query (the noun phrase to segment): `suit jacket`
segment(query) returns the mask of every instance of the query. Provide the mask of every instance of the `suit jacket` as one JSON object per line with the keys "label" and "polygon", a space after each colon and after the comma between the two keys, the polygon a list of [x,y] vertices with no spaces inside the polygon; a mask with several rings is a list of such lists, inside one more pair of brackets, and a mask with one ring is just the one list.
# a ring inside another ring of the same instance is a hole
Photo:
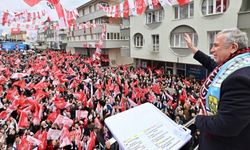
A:
{"label": "suit jacket", "polygon": [[[212,116],[205,116],[197,115],[195,123],[196,127],[200,130],[201,134],[200,137],[199,148],[203,150],[246,150],[250,149],[250,67],[246,67],[237,70],[230,75],[222,82],[221,86],[220,99],[218,107],[218,111],[216,115]],[[210,58],[200,51],[195,54],[194,58],[199,61],[202,61],[203,65],[207,66],[211,65],[210,69],[214,68],[217,64]]]}

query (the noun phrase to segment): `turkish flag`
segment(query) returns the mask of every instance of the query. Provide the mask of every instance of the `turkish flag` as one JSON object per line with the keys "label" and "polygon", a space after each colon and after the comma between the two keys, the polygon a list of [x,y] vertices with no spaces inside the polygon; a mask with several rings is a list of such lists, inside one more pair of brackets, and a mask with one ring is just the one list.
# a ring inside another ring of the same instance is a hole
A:
{"label": "turkish flag", "polygon": [[20,32],[20,28],[11,28],[11,33],[12,35],[17,34],[21,33]]}
{"label": "turkish flag", "polygon": [[55,4],[54,5],[59,3],[60,0],[48,0],[51,4]]}
{"label": "turkish flag", "polygon": [[146,8],[146,4],[145,4],[144,0],[139,0],[135,1],[135,7],[138,15],[139,15],[143,14]]}
{"label": "turkish flag", "polygon": [[20,117],[18,124],[18,127],[21,128],[25,128],[29,126],[28,115],[27,113],[22,111]]}
{"label": "turkish flag", "polygon": [[5,110],[1,112],[0,115],[0,119],[4,119],[7,118],[7,117],[9,113],[7,110]]}
{"label": "turkish flag", "polygon": [[32,7],[40,2],[40,0],[23,0],[25,3]]}
{"label": "turkish flag", "polygon": [[50,113],[48,116],[47,120],[52,121],[50,122],[54,122],[56,119],[59,113],[57,112],[52,112],[54,113]]}
{"label": "turkish flag", "polygon": [[129,5],[128,0],[125,0],[123,4],[123,14],[124,18],[128,18],[129,14]]}
{"label": "turkish flag", "polygon": [[8,11],[4,11],[3,14],[2,20],[2,24],[3,26],[8,22],[8,18],[9,14]]}
{"label": "turkish flag", "polygon": [[190,2],[190,0],[177,0],[180,6],[184,5]]}
{"label": "turkish flag", "polygon": [[91,133],[90,131],[90,136],[87,147],[88,150],[93,150],[95,145],[96,137],[95,133],[92,131]]}

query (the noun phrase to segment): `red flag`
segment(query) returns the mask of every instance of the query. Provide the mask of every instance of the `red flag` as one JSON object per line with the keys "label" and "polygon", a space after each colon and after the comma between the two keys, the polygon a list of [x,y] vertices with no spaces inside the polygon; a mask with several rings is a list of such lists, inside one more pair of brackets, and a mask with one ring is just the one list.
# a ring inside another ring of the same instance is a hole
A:
{"label": "red flag", "polygon": [[155,84],[152,86],[152,88],[153,92],[157,94],[160,94],[161,90],[160,91],[159,85]]}
{"label": "red flag", "polygon": [[33,121],[32,119],[33,123],[33,124],[37,125],[40,124],[42,116],[43,108],[43,106],[41,104],[35,103],[35,111],[33,115]]}
{"label": "red flag", "polygon": [[183,78],[183,82],[186,86],[190,87],[191,85],[192,84],[188,81],[184,79]]}
{"label": "red flag", "polygon": [[39,150],[45,150],[47,145],[47,133],[45,130],[40,137],[41,138],[39,138],[42,143],[39,145]]}
{"label": "red flag", "polygon": [[53,5],[55,6],[58,16],[59,20],[59,24],[60,28],[63,28],[68,26],[67,23],[65,16],[64,10],[63,6],[59,3]]}
{"label": "red flag", "polygon": [[65,102],[64,98],[60,98],[56,97],[54,101],[55,106],[60,109],[66,108],[65,107],[67,104],[67,102]]}
{"label": "red flag", "polygon": [[177,0],[180,6],[184,5],[190,2],[190,0]]}
{"label": "red flag", "polygon": [[89,69],[86,65],[82,71],[84,73],[89,73]]}
{"label": "red flag", "polygon": [[11,28],[11,34],[19,34],[20,32],[20,28]]}
{"label": "red flag", "polygon": [[149,102],[153,103],[156,99],[156,97],[154,93],[151,93],[149,96]]}
{"label": "red flag", "polygon": [[152,0],[152,5],[153,3],[154,8],[159,8],[159,4],[158,0]]}
{"label": "red flag", "polygon": [[70,89],[72,89],[78,86],[78,82],[76,80],[72,80],[74,81],[70,84]]}
{"label": "red flag", "polygon": [[10,112],[9,112],[6,110],[5,110],[1,112],[0,115],[0,119],[4,119],[7,118],[7,117]]}
{"label": "red flag", "polygon": [[4,76],[0,76],[0,84],[5,85],[6,81],[8,81],[8,79]]}
{"label": "red flag", "polygon": [[19,119],[18,126],[20,128],[25,128],[29,126],[28,116],[26,112],[22,111]]}
{"label": "red flag", "polygon": [[90,132],[90,136],[89,143],[87,147],[88,150],[93,150],[95,146],[96,136],[94,132],[92,132],[94,131]]}
{"label": "red flag", "polygon": [[20,150],[28,150],[32,149],[32,145],[27,141],[27,137],[23,135],[21,138],[21,142],[18,144],[17,145],[17,149]]}
{"label": "red flag", "polygon": [[54,5],[59,3],[60,0],[47,0]]}
{"label": "red flag", "polygon": [[155,73],[160,76],[161,75],[163,74],[163,70],[161,69],[157,69],[156,68]]}
{"label": "red flag", "polygon": [[127,88],[129,88],[127,80],[125,81],[124,90],[124,95],[127,96],[129,92],[129,89]]}
{"label": "red flag", "polygon": [[65,126],[62,130],[62,131],[60,139],[60,147],[63,147],[71,144],[70,138],[70,134],[67,128]]}
{"label": "red flag", "polygon": [[70,67],[68,69],[68,73],[71,75],[75,75],[75,71]]}
{"label": "red flag", "polygon": [[7,12],[9,11],[4,11],[2,19],[2,25],[4,26],[7,22],[9,13]]}
{"label": "red flag", "polygon": [[80,119],[79,120],[83,118],[87,118],[88,116],[88,111],[76,110],[76,118]]}
{"label": "red flag", "polygon": [[91,98],[87,101],[87,105],[89,108],[93,108],[94,106],[92,99]]}
{"label": "red flag", "polygon": [[102,95],[102,93],[101,89],[97,89],[95,93],[97,99],[101,99]]}
{"label": "red flag", "polygon": [[125,0],[123,4],[123,14],[124,18],[128,18],[129,14],[129,5],[128,0]]}
{"label": "red flag", "polygon": [[23,0],[25,3],[32,7],[40,2],[40,0]]}
{"label": "red flag", "polygon": [[117,18],[119,17],[119,5],[115,5],[114,8],[115,6],[115,10],[114,17]]}
{"label": "red flag", "polygon": [[23,89],[26,87],[26,84],[24,80],[20,80],[15,82],[11,85],[14,86],[18,86]]}
{"label": "red flag", "polygon": [[139,15],[143,14],[146,8],[146,6],[144,0],[137,0],[135,1],[135,5],[137,12],[138,16]]}
{"label": "red flag", "polygon": [[189,98],[190,101],[195,104],[197,103],[197,99],[192,95],[190,95]]}
{"label": "red flag", "polygon": [[62,125],[60,124],[71,126],[73,124],[73,120],[65,116],[60,115],[59,114],[54,122],[55,123],[59,125]]}
{"label": "red flag", "polygon": [[28,135],[26,139],[27,139],[28,142],[34,145],[40,145],[41,143],[41,141],[29,135]]}
{"label": "red flag", "polygon": [[56,112],[52,112],[54,113],[50,113],[48,116],[47,120],[50,120],[48,121],[54,122],[56,119],[58,115],[58,113]]}

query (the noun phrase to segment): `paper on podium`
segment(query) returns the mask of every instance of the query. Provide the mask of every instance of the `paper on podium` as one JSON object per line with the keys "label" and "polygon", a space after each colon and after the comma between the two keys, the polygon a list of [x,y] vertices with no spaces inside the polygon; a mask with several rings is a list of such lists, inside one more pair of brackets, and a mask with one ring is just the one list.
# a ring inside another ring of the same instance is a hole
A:
{"label": "paper on podium", "polygon": [[177,124],[157,108],[153,105],[149,103],[145,103],[136,107],[115,115],[105,119],[105,123],[119,144],[122,149],[129,150],[175,150],[179,149],[187,142],[191,139],[191,131],[183,126]]}

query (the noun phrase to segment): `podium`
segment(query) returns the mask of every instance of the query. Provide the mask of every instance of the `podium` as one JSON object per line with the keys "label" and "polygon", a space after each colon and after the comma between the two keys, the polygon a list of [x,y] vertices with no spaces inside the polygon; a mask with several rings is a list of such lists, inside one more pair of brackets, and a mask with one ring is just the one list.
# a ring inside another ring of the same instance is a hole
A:
{"label": "podium", "polygon": [[149,103],[143,104],[128,110],[105,119],[105,123],[111,132],[113,136],[118,143],[120,148],[126,150],[175,150],[179,149],[186,143],[191,139],[191,131],[185,127],[177,124],[157,108],[153,105]]}

